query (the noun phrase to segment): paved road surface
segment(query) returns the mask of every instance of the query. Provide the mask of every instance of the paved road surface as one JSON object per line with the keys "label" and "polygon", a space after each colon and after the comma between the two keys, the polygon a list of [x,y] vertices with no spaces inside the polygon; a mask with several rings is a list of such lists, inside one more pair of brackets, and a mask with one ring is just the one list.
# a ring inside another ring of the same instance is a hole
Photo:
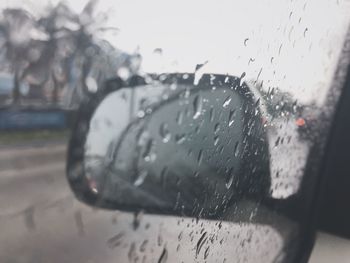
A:
{"label": "paved road surface", "polygon": [[[0,263],[98,263],[157,262],[225,262],[237,262],[246,258],[250,259],[243,262],[271,262],[281,246],[282,240],[278,233],[270,227],[256,225],[212,222],[182,218],[139,215],[136,221],[134,215],[113,211],[94,209],[82,204],[75,200],[67,184],[64,171],[66,146],[61,144],[53,144],[45,146],[6,148],[0,149]],[[199,241],[204,234],[203,244],[198,247]]]}

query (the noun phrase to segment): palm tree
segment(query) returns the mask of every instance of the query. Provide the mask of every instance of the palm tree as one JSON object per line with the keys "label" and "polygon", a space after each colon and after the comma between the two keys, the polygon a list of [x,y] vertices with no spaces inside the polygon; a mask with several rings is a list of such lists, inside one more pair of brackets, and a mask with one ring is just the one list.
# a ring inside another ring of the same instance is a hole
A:
{"label": "palm tree", "polygon": [[38,20],[38,26],[46,31],[49,38],[42,53],[41,59],[30,65],[25,74],[36,74],[44,72],[48,78],[41,81],[45,82],[51,80],[53,84],[52,98],[54,103],[58,103],[58,89],[63,87],[66,84],[70,85],[73,92],[73,104],[79,103],[80,99],[88,94],[89,90],[86,83],[87,78],[99,57],[103,54],[100,42],[96,37],[96,33],[107,30],[117,30],[114,28],[107,28],[99,25],[105,21],[98,21],[94,16],[94,11],[97,0],[90,0],[80,14],[74,13],[65,3],[60,3],[51,9],[49,13]]}
{"label": "palm tree", "polygon": [[20,99],[20,82],[24,80],[38,87],[42,87],[49,83],[52,87],[52,102],[57,105],[59,90],[68,86],[71,93],[70,104],[76,105],[86,96],[90,93],[86,80],[93,74],[97,84],[115,75],[122,59],[126,57],[124,53],[114,48],[109,42],[98,37],[98,33],[118,29],[114,28],[101,26],[107,18],[105,15],[101,22],[94,13],[97,0],[90,0],[80,14],[74,12],[64,3],[60,3],[53,7],[42,17],[36,19],[27,12],[20,9],[4,9],[0,23],[0,40],[3,39],[0,51],[4,50],[6,59],[14,73],[13,103],[18,103]]}
{"label": "palm tree", "polygon": [[37,44],[46,38],[45,34],[36,28],[35,19],[27,12],[21,9],[6,9],[2,12],[2,16],[0,22],[0,37],[2,40],[2,46],[0,47],[9,65],[11,70],[14,74],[13,93],[13,103],[16,104],[20,102],[20,82],[24,72],[30,63],[34,61],[38,58],[36,54],[40,53],[41,45]]}

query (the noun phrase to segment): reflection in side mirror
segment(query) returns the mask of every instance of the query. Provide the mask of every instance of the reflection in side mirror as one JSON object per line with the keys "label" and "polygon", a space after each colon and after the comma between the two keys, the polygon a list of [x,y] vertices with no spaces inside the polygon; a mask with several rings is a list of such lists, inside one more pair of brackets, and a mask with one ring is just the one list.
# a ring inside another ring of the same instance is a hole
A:
{"label": "reflection in side mirror", "polygon": [[268,195],[270,185],[269,160],[267,141],[258,104],[251,91],[245,84],[240,84],[240,79],[221,75],[203,75],[198,84],[193,84],[194,76],[186,74],[159,76],[151,84],[120,86],[106,96],[97,95],[81,107],[69,147],[67,174],[69,182],[77,198],[91,205],[107,208],[128,211],[143,210],[150,213],[181,215],[210,218],[219,218],[229,206],[242,199],[253,199],[259,201]]}

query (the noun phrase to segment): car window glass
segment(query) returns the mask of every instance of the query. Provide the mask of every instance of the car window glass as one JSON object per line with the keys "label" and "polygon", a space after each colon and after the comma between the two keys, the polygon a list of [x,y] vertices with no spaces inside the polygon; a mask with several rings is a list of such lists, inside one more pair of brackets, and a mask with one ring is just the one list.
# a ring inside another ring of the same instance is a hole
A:
{"label": "car window glass", "polygon": [[[275,0],[221,1],[160,1],[110,0],[65,2],[53,1],[15,1],[0,3],[0,189],[0,262],[290,262],[299,253],[304,235],[302,224],[309,214],[305,212],[303,185],[307,165],[314,145],[325,142],[318,131],[328,131],[340,90],[339,85],[335,82],[349,24],[350,2],[343,0],[279,1]],[[93,178],[102,175],[107,161],[110,169],[109,185],[122,184],[113,174],[137,165],[139,170],[132,182],[122,179],[137,190],[137,200],[146,204],[146,209],[156,203],[165,210],[169,208],[176,212],[152,213],[135,207],[134,196],[106,189],[105,193],[112,203],[116,199],[126,205],[126,211],[117,211],[88,206],[75,199],[66,178],[85,168],[91,190],[97,193],[102,190]],[[67,165],[67,146],[73,132],[87,135],[86,143],[74,149],[84,155],[86,163],[75,166],[73,171]],[[82,104],[90,107],[91,120],[80,127],[76,117]],[[186,208],[192,205],[184,202],[193,195],[200,205],[187,213]],[[142,85],[131,85],[130,79],[137,74],[143,79]],[[187,184],[182,182],[191,177],[204,178],[202,182],[194,179]],[[115,155],[118,142],[123,155]],[[123,83],[116,88],[111,86],[118,80]],[[93,100],[105,92],[96,105]],[[151,175],[157,175],[158,181],[150,181]],[[243,177],[232,177],[239,170]],[[234,196],[235,191],[240,194],[237,200]],[[180,190],[189,196],[179,195]]]}

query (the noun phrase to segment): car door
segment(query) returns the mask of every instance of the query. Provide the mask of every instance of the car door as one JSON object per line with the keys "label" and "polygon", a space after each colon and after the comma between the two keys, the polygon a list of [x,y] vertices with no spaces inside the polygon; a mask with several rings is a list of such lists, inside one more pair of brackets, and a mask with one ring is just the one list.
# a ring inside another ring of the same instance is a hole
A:
{"label": "car door", "polygon": [[[0,259],[4,262],[287,262],[307,262],[314,239],[316,203],[324,155],[339,99],[342,93],[348,65],[348,33],[350,4],[346,1],[190,1],[98,1],[62,3],[1,3],[2,11],[0,27],[3,71],[14,76],[12,99],[4,99],[0,116],[0,201]],[[30,87],[27,96],[18,92],[19,81]]]}

